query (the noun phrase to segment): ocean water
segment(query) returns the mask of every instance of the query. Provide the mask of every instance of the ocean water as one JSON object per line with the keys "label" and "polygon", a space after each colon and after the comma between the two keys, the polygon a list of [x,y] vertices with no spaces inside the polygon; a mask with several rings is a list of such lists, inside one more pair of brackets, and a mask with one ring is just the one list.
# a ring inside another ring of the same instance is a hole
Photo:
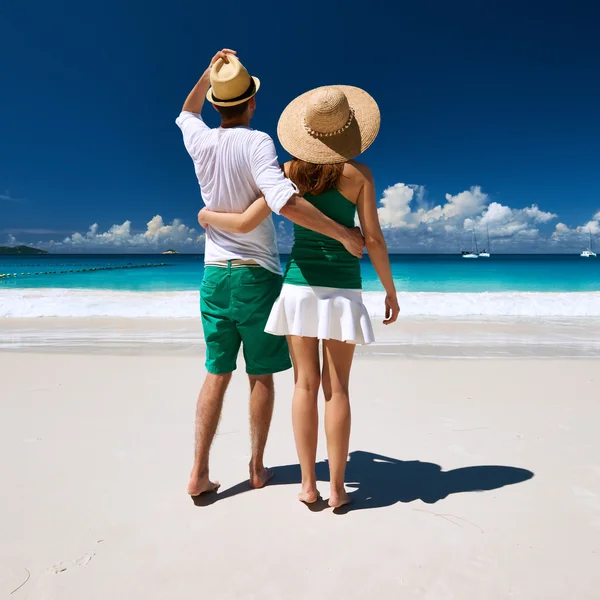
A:
{"label": "ocean water", "polygon": [[[600,317],[600,259],[584,259],[578,256],[560,255],[497,255],[487,259],[467,260],[458,255],[391,255],[392,270],[405,316],[435,316]],[[198,255],[44,255],[40,256],[0,256],[0,275],[9,274],[9,278],[0,278],[0,317],[81,316],[173,317],[196,317],[198,313],[198,292],[203,273],[203,257]],[[363,287],[367,306],[374,317],[383,313],[383,291],[369,258],[362,260]],[[288,258],[282,255],[282,265]]]}

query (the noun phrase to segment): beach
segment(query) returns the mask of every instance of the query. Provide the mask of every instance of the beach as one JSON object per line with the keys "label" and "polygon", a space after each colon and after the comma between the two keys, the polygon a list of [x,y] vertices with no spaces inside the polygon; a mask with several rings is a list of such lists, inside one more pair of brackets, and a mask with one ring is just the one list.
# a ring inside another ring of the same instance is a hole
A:
{"label": "beach", "polygon": [[[58,9],[50,2],[2,4],[4,55],[0,150],[0,600],[600,600],[600,207],[597,171],[600,38],[593,3],[498,3],[313,3],[256,10],[251,4],[80,2]],[[265,331],[290,338],[295,368],[275,374],[275,404],[271,423],[271,371],[289,366],[285,338],[269,338]],[[315,396],[319,389],[319,442],[313,479],[311,471],[316,439]]]}
{"label": "beach", "polygon": [[[358,346],[356,352],[360,356],[383,357],[402,359],[517,359],[600,358],[600,318],[542,317],[445,318],[411,317],[403,315],[397,325],[386,327],[381,324],[381,317],[372,319],[377,342],[367,346]],[[201,364],[204,351],[204,341],[200,319],[191,319],[100,317],[45,317],[41,318],[0,318],[0,351],[62,353],[82,352],[100,354],[115,352],[125,354],[196,356]],[[139,306],[132,301],[130,306]]]}
{"label": "beach", "polygon": [[[195,399],[204,374],[202,345],[182,322],[173,328],[178,344],[151,341],[164,322],[139,320],[71,322],[71,330],[80,332],[77,341],[64,336],[68,321],[3,319],[3,340],[14,340],[0,351],[2,398],[0,405],[0,443],[4,493],[1,497],[0,591],[5,596],[26,581],[10,598],[46,599],[165,598],[193,597],[291,599],[321,596],[354,598],[501,599],[596,599],[600,578],[596,566],[600,549],[600,452],[597,360],[544,357],[538,352],[479,360],[458,354],[449,359],[415,356],[408,352],[359,352],[352,378],[353,427],[347,483],[355,502],[339,515],[320,505],[313,512],[296,500],[299,476],[290,422],[291,372],[278,375],[276,407],[265,460],[276,470],[273,483],[263,490],[249,491],[246,480],[249,455],[246,381],[241,360],[227,397],[212,456],[212,475],[221,481],[221,490],[196,506],[185,493],[191,458]],[[320,437],[318,476],[327,480],[324,437]],[[55,342],[35,346],[23,343],[25,331]],[[100,332],[111,332],[123,342],[99,344]],[[421,337],[431,324],[410,324]],[[322,480],[321,491],[326,499],[328,484]]]}
{"label": "beach", "polygon": [[[167,267],[152,268],[155,257],[118,256],[48,257],[5,260],[4,272],[19,275],[4,279],[0,291],[0,461],[4,492],[0,500],[0,595],[33,600],[167,599],[194,596],[228,599],[303,600],[308,597],[449,599],[596,600],[600,583],[596,565],[600,551],[600,457],[598,386],[600,347],[600,271],[597,263],[579,263],[572,257],[496,257],[475,265],[456,257],[391,257],[402,313],[394,327],[382,326],[383,296],[369,262],[363,261],[364,301],[374,323],[376,343],[357,348],[351,386],[353,425],[346,482],[354,503],[336,514],[320,502],[312,511],[297,501],[299,474],[291,426],[292,372],[277,375],[276,407],[265,459],[276,473],[268,488],[250,492],[247,481],[249,454],[247,381],[241,356],[228,393],[211,460],[211,474],[222,483],[220,491],[195,504],[185,493],[192,458],[195,400],[205,373],[198,289],[202,274],[201,256],[161,256]],[[328,496],[326,445],[321,431],[317,471],[323,498]],[[51,274],[27,276],[28,268]]]}

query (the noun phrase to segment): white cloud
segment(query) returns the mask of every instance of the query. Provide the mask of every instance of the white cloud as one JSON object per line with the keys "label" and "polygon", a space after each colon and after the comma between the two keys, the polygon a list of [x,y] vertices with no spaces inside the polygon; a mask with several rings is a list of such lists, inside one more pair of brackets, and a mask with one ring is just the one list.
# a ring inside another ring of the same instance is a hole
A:
{"label": "white cloud", "polygon": [[381,206],[378,210],[380,222],[383,227],[390,227],[409,228],[415,226],[413,219],[410,219],[411,211],[410,205],[415,197],[415,186],[410,186],[403,183],[399,183],[386,189],[381,200]]}
{"label": "white cloud", "polygon": [[482,214],[464,221],[464,228],[470,230],[489,231],[491,236],[504,239],[510,239],[514,237],[521,239],[532,239],[538,237],[539,233],[538,225],[548,223],[557,218],[556,214],[543,211],[536,205],[520,209],[514,209],[496,202],[491,202]]}
{"label": "white cloud", "polygon": [[541,211],[537,205],[531,205],[533,206],[523,209],[523,213],[537,222],[542,223],[546,223],[557,218],[559,216],[552,213]]}
{"label": "white cloud", "polygon": [[8,246],[14,246],[18,245],[15,236],[11,234],[10,233],[7,237],[7,242]]}
{"label": "white cloud", "polygon": [[[378,210],[380,221],[383,227],[388,227],[410,229],[417,229],[421,224],[430,225],[442,222],[452,227],[448,222],[475,215],[480,212],[487,202],[487,194],[483,193],[479,186],[475,186],[456,195],[446,194],[446,203],[429,208],[424,201],[425,188],[421,186],[399,183],[386,189],[381,200],[381,206]],[[414,200],[417,207],[412,207]]]}
{"label": "white cloud", "polygon": [[391,249],[396,251],[421,249],[426,251],[453,252],[471,244],[470,232],[474,229],[483,244],[486,240],[488,230],[490,237],[507,251],[512,243],[515,251],[524,247],[531,248],[531,243],[540,238],[540,228],[556,218],[555,214],[543,211],[535,204],[521,209],[513,208],[497,202],[492,202],[480,186],[475,186],[454,195],[447,193],[443,204],[432,205],[425,202],[425,187],[399,183],[384,190],[378,213]]}
{"label": "white cloud", "polygon": [[[562,221],[551,227],[557,215],[543,210],[536,204],[517,209],[491,200],[481,187],[475,186],[454,195],[447,193],[443,203],[428,202],[425,186],[398,183],[383,192],[378,211],[390,252],[457,252],[471,247],[471,231],[475,229],[480,248],[487,245],[487,230],[491,239],[492,251],[505,252],[537,251],[548,252],[579,252],[588,242],[588,230],[594,235],[600,235],[600,211],[595,211],[592,220],[578,226],[570,226]],[[186,225],[178,218],[167,224],[159,214],[146,223],[145,230],[136,232],[129,220],[113,225],[104,231],[95,223],[84,233],[73,233],[60,241],[38,242],[16,240],[11,230],[6,230],[9,245],[24,243],[58,252],[158,252],[171,248],[185,252],[204,252],[204,234]],[[290,221],[277,219],[278,246],[281,252],[289,252],[293,242]],[[42,233],[42,230],[18,230],[30,233]]]}
{"label": "white cloud", "polygon": [[447,219],[468,217],[476,214],[480,212],[482,208],[486,205],[488,198],[487,194],[483,193],[480,186],[474,186],[468,191],[464,191],[454,196],[447,193],[445,197],[447,202],[443,207],[436,207],[433,209],[436,213],[441,212],[443,218]]}
{"label": "white cloud", "polygon": [[4,192],[6,193],[0,193],[0,200],[14,202],[20,202],[20,199],[15,197],[11,195],[9,191],[8,190]]}
{"label": "white cloud", "polygon": [[569,241],[573,242],[577,240],[581,241],[584,237],[590,235],[595,236],[600,234],[600,211],[598,211],[590,221],[582,225],[571,228],[564,223],[561,222],[556,225],[554,232],[552,236],[555,241]]}
{"label": "white cloud", "polygon": [[277,231],[277,238],[278,248],[281,253],[289,253],[293,244],[294,239],[291,224],[286,220],[284,219],[278,223],[276,231]]}
{"label": "white cloud", "polygon": [[442,205],[436,205],[429,208],[424,201],[425,188],[423,186],[409,185],[399,183],[386,189],[381,200],[381,206],[378,210],[380,221],[383,227],[414,229],[423,224],[431,226],[441,223],[445,227],[449,227],[453,229],[460,220],[479,214],[487,203],[488,197],[477,185],[456,195],[446,194],[446,202]]}
{"label": "white cloud", "polygon": [[[56,251],[75,251],[80,252],[91,251],[139,252],[164,250],[168,248],[198,252],[203,250],[204,235],[187,226],[179,219],[174,219],[171,224],[166,225],[160,215],[156,215],[147,223],[146,230],[141,233],[133,233],[131,224],[129,220],[111,226],[108,230],[101,232],[97,223],[93,224],[85,234],[77,232],[65,238],[61,241],[51,241],[49,245]],[[43,246],[48,244],[39,244]]]}

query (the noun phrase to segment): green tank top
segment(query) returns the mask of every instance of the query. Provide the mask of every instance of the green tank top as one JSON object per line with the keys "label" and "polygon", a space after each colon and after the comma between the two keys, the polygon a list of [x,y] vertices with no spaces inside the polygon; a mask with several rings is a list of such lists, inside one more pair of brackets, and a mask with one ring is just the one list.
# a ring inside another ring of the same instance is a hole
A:
{"label": "green tank top", "polygon": [[[301,286],[318,286],[353,289],[362,289],[362,283],[359,259],[351,255],[340,242],[323,235],[294,224],[294,243],[284,275],[284,283]],[[305,194],[304,198],[331,219],[347,227],[355,226],[356,206],[336,189],[333,188],[317,196]]]}

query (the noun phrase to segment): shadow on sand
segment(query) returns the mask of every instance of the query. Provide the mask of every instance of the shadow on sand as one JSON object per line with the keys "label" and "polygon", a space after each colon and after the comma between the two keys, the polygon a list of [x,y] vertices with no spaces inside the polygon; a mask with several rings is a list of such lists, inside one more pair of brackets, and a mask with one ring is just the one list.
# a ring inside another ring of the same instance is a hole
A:
{"label": "shadow on sand", "polygon": [[[535,476],[531,471],[517,467],[487,465],[466,467],[444,472],[439,464],[416,461],[405,461],[364,451],[353,451],[350,456],[346,471],[346,484],[352,498],[351,504],[336,511],[342,514],[346,512],[390,506],[399,502],[406,503],[419,499],[426,503],[433,504],[451,494],[459,493],[488,491],[523,482]],[[204,495],[194,499],[197,506],[206,506],[251,490],[249,483],[245,481],[219,493]],[[276,485],[301,484],[299,464],[273,467],[274,476],[269,486]],[[329,482],[329,471],[327,461],[322,461],[316,464],[317,480]],[[311,508],[320,511],[327,506],[324,502],[319,502]]]}

